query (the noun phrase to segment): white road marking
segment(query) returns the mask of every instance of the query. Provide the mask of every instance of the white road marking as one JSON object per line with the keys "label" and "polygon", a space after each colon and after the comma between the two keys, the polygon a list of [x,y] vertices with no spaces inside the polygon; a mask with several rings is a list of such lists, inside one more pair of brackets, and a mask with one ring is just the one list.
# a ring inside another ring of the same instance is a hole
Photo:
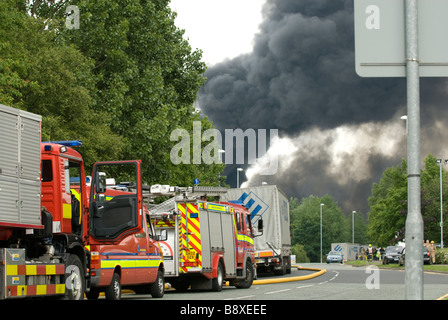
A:
{"label": "white road marking", "polygon": [[238,297],[232,298],[227,298],[222,300],[234,300],[243,299],[252,298],[256,296],[254,295],[249,295],[247,296]]}
{"label": "white road marking", "polygon": [[264,293],[267,295],[272,294],[283,292],[289,291],[292,289],[285,289],[281,290],[269,292]]}
{"label": "white road marking", "polygon": [[305,285],[303,286],[296,287],[297,289],[311,287],[315,285]]}

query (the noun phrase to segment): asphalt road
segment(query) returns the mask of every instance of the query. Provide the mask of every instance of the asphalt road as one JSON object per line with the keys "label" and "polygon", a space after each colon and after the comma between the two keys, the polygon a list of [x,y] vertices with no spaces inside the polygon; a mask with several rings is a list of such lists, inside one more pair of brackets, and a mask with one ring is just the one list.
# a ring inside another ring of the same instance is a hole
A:
{"label": "asphalt road", "polygon": [[[177,292],[173,290],[167,290],[162,300],[182,300],[186,301],[201,300],[255,301],[280,300],[405,300],[405,272],[401,270],[367,269],[363,267],[353,267],[348,265],[332,264],[300,264],[306,268],[317,268],[326,269],[325,273],[309,279],[307,276],[316,274],[316,271],[293,269],[291,274],[279,277],[268,275],[259,275],[258,282],[269,282],[265,284],[254,284],[250,289],[237,289],[233,287],[224,287],[221,292],[209,292],[197,291]],[[448,274],[432,273],[424,273],[424,300],[436,300],[448,295]],[[150,295],[123,294],[122,300],[148,300],[152,299]],[[276,283],[280,280],[288,279],[295,276],[295,281]]]}

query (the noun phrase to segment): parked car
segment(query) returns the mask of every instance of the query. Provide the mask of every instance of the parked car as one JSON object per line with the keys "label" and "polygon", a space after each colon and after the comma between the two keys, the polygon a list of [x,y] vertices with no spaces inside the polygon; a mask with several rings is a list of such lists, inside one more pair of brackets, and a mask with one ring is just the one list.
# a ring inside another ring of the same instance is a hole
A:
{"label": "parked car", "polygon": [[341,263],[343,262],[343,256],[340,252],[334,251],[330,251],[327,255],[327,262],[328,264],[332,262],[336,262]]}
{"label": "parked car", "polygon": [[399,259],[403,250],[403,247],[401,246],[388,246],[387,248],[386,246],[385,252],[382,258],[382,262],[383,264],[394,263],[398,263],[399,261]]}
{"label": "parked car", "polygon": [[[423,263],[426,264],[430,264],[430,254],[429,250],[425,247],[423,247]],[[405,248],[404,248],[399,258],[399,265],[401,266],[405,264]]]}

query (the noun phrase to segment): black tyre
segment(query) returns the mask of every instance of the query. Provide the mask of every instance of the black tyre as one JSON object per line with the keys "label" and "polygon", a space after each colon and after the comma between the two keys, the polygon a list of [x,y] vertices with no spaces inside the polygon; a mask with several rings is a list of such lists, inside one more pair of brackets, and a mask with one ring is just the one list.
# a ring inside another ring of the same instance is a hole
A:
{"label": "black tyre", "polygon": [[238,288],[246,289],[251,287],[252,284],[254,279],[255,273],[253,264],[249,261],[247,261],[246,264],[246,278],[242,280],[240,280],[238,284],[235,286]]}
{"label": "black tyre", "polygon": [[121,286],[120,277],[118,273],[114,273],[112,280],[110,284],[107,288],[105,292],[105,296],[107,300],[120,300],[121,298]]}
{"label": "black tyre", "polygon": [[154,282],[151,286],[150,293],[153,298],[162,298],[164,295],[165,284],[164,282],[163,271],[159,269],[155,283]]}
{"label": "black tyre", "polygon": [[83,300],[85,292],[85,276],[84,269],[82,263],[80,259],[77,255],[73,254],[69,254],[68,258],[66,262],[65,270],[66,298],[70,300]]}
{"label": "black tyre", "polygon": [[180,281],[178,281],[172,282],[171,285],[176,291],[183,292],[187,291],[191,284],[189,283],[191,282],[184,279]]}
{"label": "black tyre", "polygon": [[222,290],[224,275],[224,269],[221,262],[218,265],[218,273],[216,278],[212,279],[212,291],[216,292],[220,292]]}
{"label": "black tyre", "polygon": [[100,290],[99,292],[99,288],[91,288],[90,291],[85,293],[85,294],[87,298],[87,299],[92,300],[97,300],[99,296]]}

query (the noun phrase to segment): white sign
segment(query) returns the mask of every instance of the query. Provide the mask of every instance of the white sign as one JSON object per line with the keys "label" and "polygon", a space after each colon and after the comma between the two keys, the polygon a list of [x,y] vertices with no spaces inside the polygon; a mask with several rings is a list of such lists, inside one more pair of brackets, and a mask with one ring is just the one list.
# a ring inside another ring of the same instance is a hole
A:
{"label": "white sign", "polygon": [[[362,77],[406,77],[406,59],[411,57],[405,57],[405,13],[404,0],[354,0],[355,40],[355,61],[357,74]],[[425,77],[448,77],[448,39],[445,34],[448,29],[448,0],[418,0],[419,48],[419,75]]]}

